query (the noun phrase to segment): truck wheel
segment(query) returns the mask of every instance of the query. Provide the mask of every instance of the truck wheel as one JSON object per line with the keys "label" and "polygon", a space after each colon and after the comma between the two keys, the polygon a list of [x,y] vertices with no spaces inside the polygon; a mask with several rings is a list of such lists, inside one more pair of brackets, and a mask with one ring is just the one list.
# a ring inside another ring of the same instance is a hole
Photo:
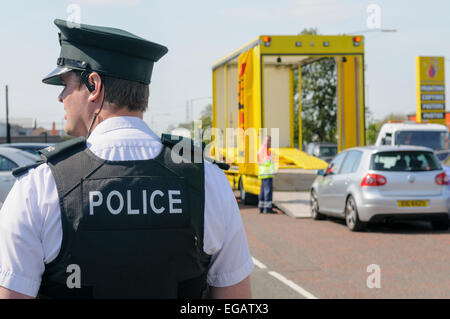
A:
{"label": "truck wheel", "polygon": [[346,224],[348,228],[352,231],[361,231],[365,229],[366,225],[366,223],[360,221],[359,218],[356,203],[353,197],[349,196],[346,203],[345,210],[345,214]]}
{"label": "truck wheel", "polygon": [[324,215],[319,212],[319,206],[317,198],[317,196],[314,190],[312,190],[310,196],[310,201],[311,215],[312,219],[317,220],[321,220],[325,219],[326,216]]}
{"label": "truck wheel", "polygon": [[258,203],[258,198],[256,195],[252,194],[246,192],[243,186],[242,177],[239,181],[239,185],[240,197],[241,201],[246,205],[257,205]]}

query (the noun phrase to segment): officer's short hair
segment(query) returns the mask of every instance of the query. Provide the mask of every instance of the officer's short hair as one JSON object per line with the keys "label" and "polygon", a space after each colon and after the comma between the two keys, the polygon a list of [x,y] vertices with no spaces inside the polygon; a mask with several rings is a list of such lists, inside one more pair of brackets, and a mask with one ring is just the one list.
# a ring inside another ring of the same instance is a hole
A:
{"label": "officer's short hair", "polygon": [[[149,85],[134,81],[120,79],[104,75],[100,75],[104,86],[105,94],[105,102],[114,104],[118,109],[127,108],[131,111],[146,111],[148,105],[149,93]],[[84,84],[81,79],[81,71],[75,70],[74,71],[80,82],[80,86]]]}

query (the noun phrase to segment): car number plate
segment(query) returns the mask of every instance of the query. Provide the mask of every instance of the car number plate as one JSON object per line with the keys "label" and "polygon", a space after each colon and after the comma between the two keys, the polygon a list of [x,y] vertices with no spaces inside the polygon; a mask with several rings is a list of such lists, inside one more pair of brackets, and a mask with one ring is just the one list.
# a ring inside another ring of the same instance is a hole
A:
{"label": "car number plate", "polygon": [[428,205],[428,201],[426,200],[399,200],[398,202],[398,206],[401,207],[427,207]]}

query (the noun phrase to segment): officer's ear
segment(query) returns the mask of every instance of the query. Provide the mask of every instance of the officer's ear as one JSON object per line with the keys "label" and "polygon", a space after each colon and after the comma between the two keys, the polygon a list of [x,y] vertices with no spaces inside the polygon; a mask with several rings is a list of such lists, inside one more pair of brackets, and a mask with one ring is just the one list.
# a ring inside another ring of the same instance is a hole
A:
{"label": "officer's ear", "polygon": [[89,88],[90,94],[88,100],[90,102],[95,102],[100,100],[100,96],[102,89],[102,80],[100,76],[97,72],[92,72],[89,76],[88,78],[90,89]]}

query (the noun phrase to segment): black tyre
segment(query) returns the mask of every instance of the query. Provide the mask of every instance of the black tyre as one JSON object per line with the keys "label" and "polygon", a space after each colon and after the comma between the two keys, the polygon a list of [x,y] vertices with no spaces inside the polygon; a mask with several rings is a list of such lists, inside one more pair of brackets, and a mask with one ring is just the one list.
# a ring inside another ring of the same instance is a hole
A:
{"label": "black tyre", "polygon": [[246,205],[257,205],[258,203],[258,198],[256,195],[248,193],[244,190],[242,179],[239,180],[239,185],[240,197],[241,201]]}
{"label": "black tyre", "polygon": [[326,218],[326,216],[320,213],[319,208],[318,199],[317,201],[317,196],[314,190],[312,190],[310,196],[310,203],[311,215],[312,219],[317,220],[322,220]]}
{"label": "black tyre", "polygon": [[432,221],[431,224],[433,229],[436,230],[448,230],[450,226],[450,221],[448,219],[445,219],[437,221]]}
{"label": "black tyre", "polygon": [[355,200],[352,196],[349,196],[346,203],[345,210],[345,218],[347,227],[352,231],[360,231],[364,230],[367,224],[368,223],[361,222],[359,219],[358,212]]}

